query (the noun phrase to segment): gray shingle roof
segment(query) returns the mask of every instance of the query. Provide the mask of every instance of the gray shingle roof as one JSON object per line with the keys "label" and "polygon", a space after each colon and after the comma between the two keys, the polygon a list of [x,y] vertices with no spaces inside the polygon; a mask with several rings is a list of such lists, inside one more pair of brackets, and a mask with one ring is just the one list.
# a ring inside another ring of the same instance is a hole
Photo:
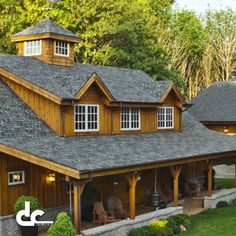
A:
{"label": "gray shingle roof", "polygon": [[192,99],[193,105],[189,112],[194,116],[200,121],[217,122],[236,122],[236,81],[230,81],[228,82],[219,82],[215,83],[205,90],[199,94],[199,95]]}
{"label": "gray shingle roof", "polygon": [[62,27],[61,27],[50,20],[48,19],[46,19],[34,25],[27,28],[20,32],[19,32],[12,36],[15,37],[22,36],[26,36],[38,34],[47,34],[45,33],[57,34],[71,37],[75,38],[79,38],[75,34],[66,29]]}
{"label": "gray shingle roof", "polygon": [[145,73],[139,70],[135,70],[112,67],[76,63],[75,67],[69,67],[50,65],[35,59],[27,57],[12,55],[0,54],[0,67],[43,89],[52,93],[62,98],[67,98],[72,99],[75,95],[95,71],[98,75],[117,101],[138,102],[159,102],[163,94],[172,82],[170,81],[155,81]]}
{"label": "gray shingle roof", "polygon": [[164,132],[144,134],[119,135],[84,137],[59,137],[48,128],[7,86],[0,80],[0,143],[26,152],[40,157],[81,171],[85,171],[112,168],[125,166],[129,166],[146,163],[158,162],[177,159],[230,151],[236,151],[236,139],[207,129],[186,112],[183,113],[183,132]]}

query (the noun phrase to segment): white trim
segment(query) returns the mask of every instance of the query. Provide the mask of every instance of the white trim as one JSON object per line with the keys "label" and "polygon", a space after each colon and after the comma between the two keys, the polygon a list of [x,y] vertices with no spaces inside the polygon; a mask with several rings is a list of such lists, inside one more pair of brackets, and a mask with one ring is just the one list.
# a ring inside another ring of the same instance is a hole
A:
{"label": "white trim", "polygon": [[[54,55],[62,57],[69,57],[70,55],[70,43],[66,41],[59,40],[55,40],[54,43]],[[62,42],[67,43],[67,50],[68,54],[67,55],[61,54],[56,53],[56,43],[57,41],[60,42],[58,41]]]}
{"label": "white trim", "polygon": [[[29,41],[25,41],[24,44],[24,56],[37,56],[42,55],[42,40],[27,40]],[[39,41],[40,52],[39,53],[35,53],[27,54],[27,43],[29,42],[33,42],[34,41]]]}
{"label": "white trim", "polygon": [[[120,110],[120,130],[123,131],[129,131],[136,130],[140,130],[141,117],[140,112],[140,108],[132,107],[121,107]],[[129,111],[129,127],[133,126],[131,125],[132,123],[132,118],[131,120],[132,112],[131,114],[132,109],[138,109],[138,128],[122,128],[122,109],[128,109]]]}
{"label": "white trim", "polygon": [[[99,124],[100,126],[99,119],[99,105],[97,104],[79,104],[74,106],[74,132],[95,132],[99,131]],[[87,117],[88,115],[87,110],[89,106],[93,106],[97,107],[97,129],[89,129],[87,128],[88,124],[88,117]],[[84,106],[85,108],[85,129],[81,130],[80,129],[76,129],[76,113],[75,111],[76,107],[80,107],[78,106]]]}
{"label": "white trim", "polygon": [[[25,171],[23,170],[19,170],[21,171],[12,171],[8,172],[8,184],[9,186],[23,184],[25,183]],[[11,173],[12,175],[17,174],[18,174],[21,173],[22,175],[22,181],[16,182],[14,182],[10,183],[10,180],[9,182]]]}
{"label": "white trim", "polygon": [[[160,129],[173,129],[174,127],[174,116],[175,112],[174,111],[174,107],[158,107],[157,110],[157,128]],[[158,118],[159,113],[158,115],[158,109],[162,109],[163,108],[164,110],[164,125],[163,127],[159,127],[158,122],[159,121]],[[166,126],[167,121],[166,118],[166,109],[168,108],[172,110],[172,126]]]}

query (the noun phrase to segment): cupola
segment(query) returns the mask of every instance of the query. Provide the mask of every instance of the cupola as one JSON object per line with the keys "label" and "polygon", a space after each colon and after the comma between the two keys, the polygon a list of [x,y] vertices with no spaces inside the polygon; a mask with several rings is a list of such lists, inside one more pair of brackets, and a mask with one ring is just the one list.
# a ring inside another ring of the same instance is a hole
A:
{"label": "cupola", "polygon": [[51,64],[66,66],[74,66],[74,45],[80,41],[80,38],[68,30],[59,26],[48,19],[42,21],[12,36],[12,42],[16,42],[18,50],[18,55],[24,56],[28,56],[36,58],[46,63]]}

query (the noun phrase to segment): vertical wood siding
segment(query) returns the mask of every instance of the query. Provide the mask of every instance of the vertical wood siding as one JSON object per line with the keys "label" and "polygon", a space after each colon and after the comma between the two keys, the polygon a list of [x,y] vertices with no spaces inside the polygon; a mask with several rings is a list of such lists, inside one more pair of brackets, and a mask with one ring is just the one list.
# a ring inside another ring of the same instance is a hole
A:
{"label": "vertical wood siding", "polygon": [[[48,183],[46,177],[50,170],[29,163],[4,154],[0,153],[0,200],[1,198],[0,215],[2,216],[6,215],[13,214],[13,207],[16,200],[19,196],[24,195],[31,195],[35,197],[42,203],[43,207],[47,208],[65,205],[69,203],[69,197],[66,191],[66,183],[62,174],[56,173],[56,181],[52,183]],[[18,171],[23,169],[25,172],[25,184],[23,184],[8,186],[8,175],[7,177],[9,171]]]}
{"label": "vertical wood siding", "polygon": [[21,85],[14,82],[10,80],[6,80],[6,82],[11,89],[32,109],[41,119],[59,135],[61,134],[61,110],[60,105],[59,105],[40,95],[26,88]]}

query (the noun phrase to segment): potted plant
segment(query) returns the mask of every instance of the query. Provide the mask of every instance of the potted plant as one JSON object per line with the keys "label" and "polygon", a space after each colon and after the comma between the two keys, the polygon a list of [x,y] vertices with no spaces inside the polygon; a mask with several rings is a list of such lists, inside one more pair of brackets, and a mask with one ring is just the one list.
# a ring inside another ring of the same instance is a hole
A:
{"label": "potted plant", "polygon": [[76,231],[70,219],[70,218],[66,212],[63,212],[59,213],[55,222],[53,225],[51,225],[47,233],[48,233],[48,236],[65,236],[63,235],[70,236],[76,236]]}
{"label": "potted plant", "polygon": [[[36,210],[42,209],[42,206],[36,198],[32,196],[20,196],[16,201],[14,205],[14,210],[15,214],[20,211],[25,209],[25,202],[28,201],[30,202],[30,213],[31,213]],[[24,236],[37,236],[38,232],[38,227],[36,226],[20,226],[21,231],[21,235]],[[23,220],[28,221],[31,219],[28,217],[23,217]]]}

